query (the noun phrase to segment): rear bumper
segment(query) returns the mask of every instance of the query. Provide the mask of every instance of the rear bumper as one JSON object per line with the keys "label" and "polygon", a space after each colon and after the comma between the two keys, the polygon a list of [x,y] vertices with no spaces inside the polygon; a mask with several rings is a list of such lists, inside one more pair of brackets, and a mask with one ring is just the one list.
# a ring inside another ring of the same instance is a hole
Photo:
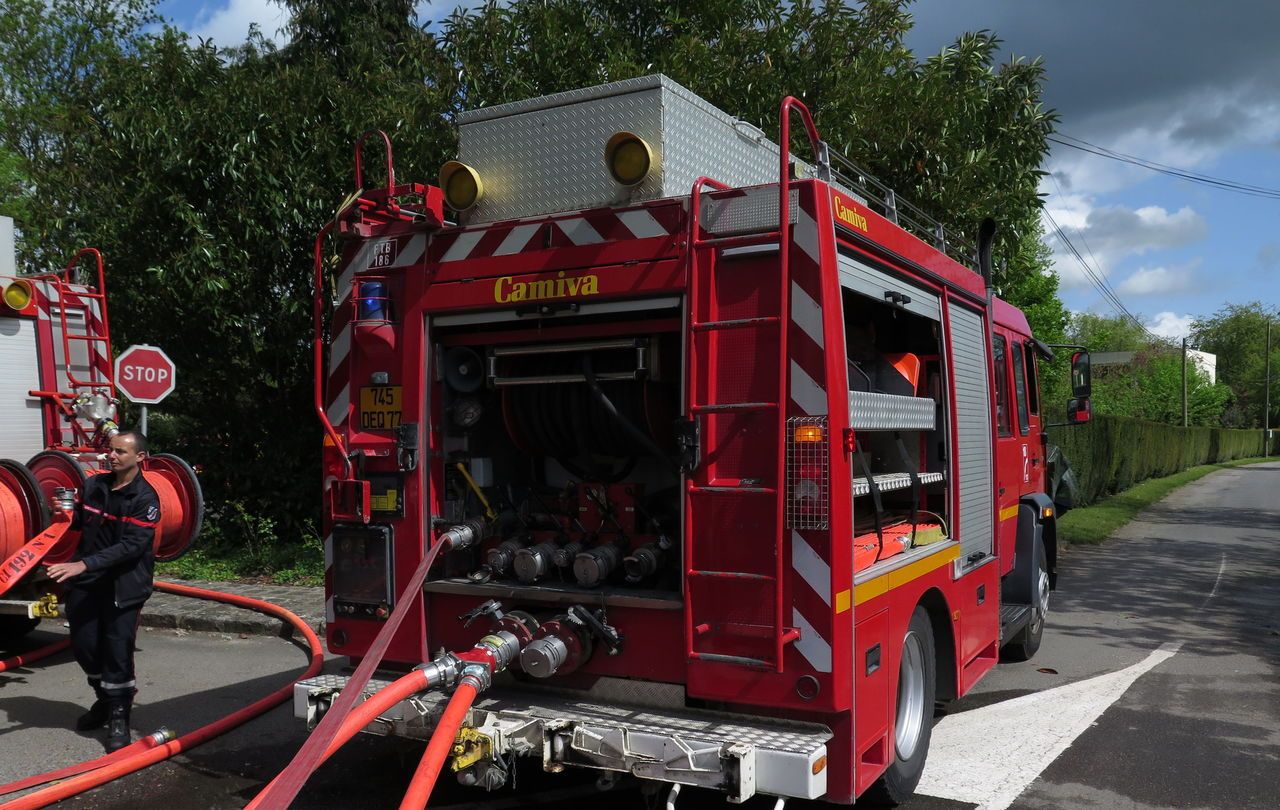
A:
{"label": "rear bumper", "polygon": [[[454,758],[454,770],[466,769],[481,761],[506,761],[515,756],[540,757],[545,771],[559,772],[568,766],[629,773],[645,779],[703,787],[725,792],[731,801],[744,801],[756,794],[813,799],[826,793],[826,744],[833,734],[822,725],[690,709],[661,709],[613,703],[591,702],[571,693],[496,688],[479,696],[464,725],[468,752]],[[449,695],[432,691],[404,700],[364,730],[368,733],[422,739],[429,738]],[[294,714],[313,727],[348,680],[345,676],[323,675],[297,683],[294,692]],[[367,695],[382,689],[389,681],[374,679],[365,689]]]}

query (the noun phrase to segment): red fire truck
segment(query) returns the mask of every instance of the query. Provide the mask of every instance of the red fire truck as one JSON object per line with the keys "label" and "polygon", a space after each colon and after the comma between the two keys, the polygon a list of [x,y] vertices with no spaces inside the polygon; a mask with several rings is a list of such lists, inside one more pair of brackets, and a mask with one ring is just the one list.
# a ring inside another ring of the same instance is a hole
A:
{"label": "red fire truck", "polygon": [[[990,226],[974,250],[825,145],[800,101],[783,101],[779,143],[658,75],[469,112],[460,117],[459,159],[444,166],[437,186],[397,182],[386,137],[386,187],[366,189],[356,144],[356,189],[318,242],[316,320],[317,410],[325,429],[326,632],[330,650],[359,660],[384,654],[387,667],[428,664],[447,686],[447,668],[467,662],[431,651],[466,649],[484,634],[510,664],[448,733],[452,768],[460,782],[493,788],[506,783],[516,758],[536,757],[549,772],[578,767],[721,790],[736,802],[757,794],[848,803],[870,789],[896,801],[912,793],[925,763],[935,703],[962,696],[1004,656],[1027,659],[1040,646],[1056,565],[1055,505],[1045,491],[1047,449],[1037,373],[1052,350],[1032,336],[1023,313],[990,293]],[[367,731],[428,739],[449,696],[428,692],[398,703]],[[349,681],[326,675],[297,685],[295,712],[315,723]],[[1088,415],[1088,354],[1076,353],[1072,422]],[[816,160],[807,164],[790,155],[791,121],[801,121]],[[343,239],[340,261],[326,262],[322,239],[330,231]],[[352,686],[375,694],[387,679]]]}
{"label": "red fire truck", "polygon": [[[79,251],[61,272],[20,276],[12,265],[12,220],[0,222],[0,251],[5,254],[0,265],[0,460],[0,643],[36,627],[40,619],[59,616],[58,595],[62,590],[43,575],[40,565],[70,559],[79,533],[70,527],[70,510],[87,476],[107,471],[104,453],[110,438],[119,432],[103,262],[100,252],[90,248]],[[200,486],[192,469],[176,456],[157,452],[144,461],[144,475],[156,490],[164,513],[154,544],[158,560],[173,559],[182,554],[199,532],[203,506]]]}

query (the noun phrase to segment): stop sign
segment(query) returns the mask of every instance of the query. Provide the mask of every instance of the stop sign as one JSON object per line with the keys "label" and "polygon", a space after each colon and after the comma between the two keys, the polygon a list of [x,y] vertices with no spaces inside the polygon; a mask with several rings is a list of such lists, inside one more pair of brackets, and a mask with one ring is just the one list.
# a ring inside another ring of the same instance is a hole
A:
{"label": "stop sign", "polygon": [[118,356],[115,366],[117,388],[132,402],[140,404],[157,404],[173,391],[176,385],[176,365],[160,348],[146,345],[133,345]]}

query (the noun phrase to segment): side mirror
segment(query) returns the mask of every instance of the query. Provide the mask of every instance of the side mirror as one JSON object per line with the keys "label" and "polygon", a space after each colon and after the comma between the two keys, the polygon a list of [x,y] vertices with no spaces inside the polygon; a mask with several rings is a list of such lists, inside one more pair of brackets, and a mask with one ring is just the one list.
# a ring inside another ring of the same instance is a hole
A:
{"label": "side mirror", "polygon": [[1089,421],[1091,417],[1091,403],[1088,397],[1080,397],[1071,399],[1068,403],[1067,416],[1068,424],[1073,425],[1083,424]]}
{"label": "side mirror", "polygon": [[1086,351],[1077,351],[1072,354],[1071,365],[1071,374],[1072,396],[1077,399],[1088,400],[1091,396],[1091,375],[1090,354]]}

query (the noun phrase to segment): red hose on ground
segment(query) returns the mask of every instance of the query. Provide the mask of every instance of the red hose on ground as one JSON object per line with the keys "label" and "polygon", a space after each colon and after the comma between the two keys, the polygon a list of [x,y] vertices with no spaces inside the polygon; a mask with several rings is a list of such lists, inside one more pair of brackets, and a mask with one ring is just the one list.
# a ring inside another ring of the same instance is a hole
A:
{"label": "red hose on ground", "polygon": [[29,652],[20,654],[0,662],[0,672],[4,672],[50,656],[67,649],[71,643],[69,639],[63,639]]}
{"label": "red hose on ground", "polygon": [[392,638],[413,606],[420,603],[421,589],[430,568],[439,553],[452,543],[441,538],[430,548],[397,598],[395,607],[375,637],[366,654],[326,714],[284,770],[246,806],[246,810],[288,810],[303,785],[323,759],[338,730],[361,696],[366,685],[384,656]]}
{"label": "red hose on ground", "polygon": [[[321,757],[320,763],[323,763],[360,731],[372,723],[381,715],[401,701],[430,688],[424,672],[420,670],[415,670],[391,683],[362,702],[346,717]],[[261,793],[272,787],[280,777],[278,775]]]}
{"label": "red hose on ground", "polygon": [[449,701],[423,755],[400,805],[400,810],[421,810],[425,807],[446,759],[452,748],[459,728],[466,717],[477,694],[477,687],[465,678],[458,686]]}
{"label": "red hose on ground", "polygon": [[54,781],[69,778],[102,767],[112,761],[126,758],[140,752],[154,747],[162,741],[156,734],[165,734],[164,739],[172,739],[171,733],[162,729],[159,733],[149,734],[128,746],[115,752],[53,771],[28,777],[0,786],[0,796],[25,790]]}
{"label": "red hose on ground", "polygon": [[280,618],[293,626],[307,640],[310,657],[309,665],[302,675],[274,692],[250,705],[175,740],[118,760],[113,760],[97,769],[0,805],[0,810],[34,810],[78,794],[191,749],[232,729],[290,699],[295,682],[319,674],[323,661],[323,650],[316,634],[303,620],[288,610],[261,600],[183,585],[157,581],[154,586],[158,591],[221,602],[254,610]]}

